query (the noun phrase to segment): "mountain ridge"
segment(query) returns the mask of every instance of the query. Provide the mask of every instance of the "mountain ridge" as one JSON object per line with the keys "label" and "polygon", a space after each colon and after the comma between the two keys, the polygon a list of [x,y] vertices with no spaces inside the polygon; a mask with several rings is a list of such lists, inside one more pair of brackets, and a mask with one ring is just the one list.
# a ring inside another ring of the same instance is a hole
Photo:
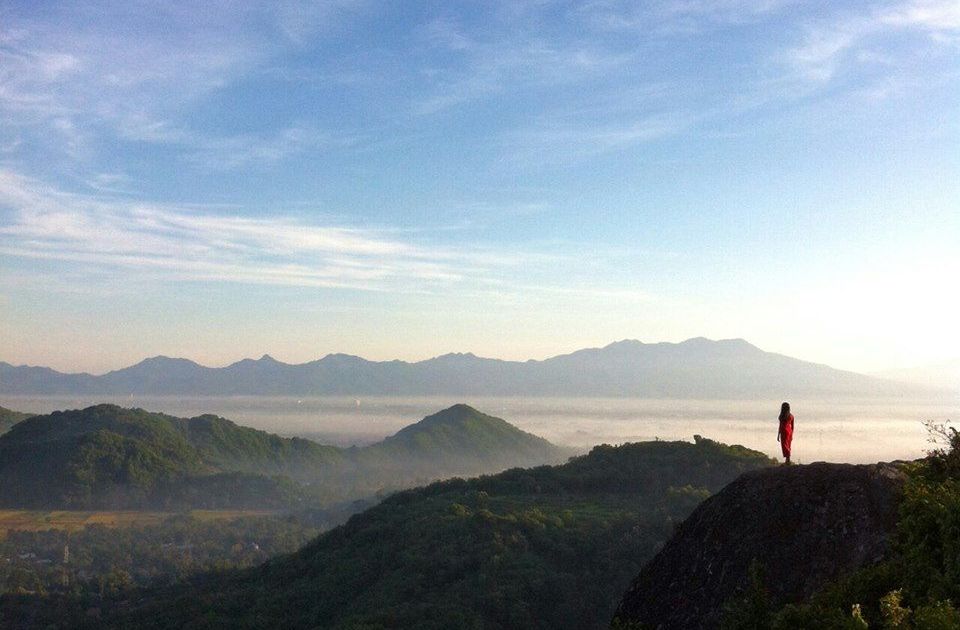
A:
{"label": "mountain ridge", "polygon": [[0,361],[0,394],[153,395],[339,395],[583,396],[687,398],[781,398],[809,395],[899,395],[903,393],[931,393],[931,389],[863,375],[762,350],[743,339],[712,340],[700,336],[677,343],[646,343],[633,339],[619,340],[599,348],[586,348],[540,360],[516,361],[479,357],[471,353],[450,353],[419,361],[374,361],[338,352],[301,364],[287,364],[265,354],[259,359],[243,359],[224,367],[206,367],[188,359],[159,356],[99,376],[86,373],[69,374],[42,367],[16,366]]}
{"label": "mountain ridge", "polygon": [[[185,418],[103,404],[80,410],[67,410],[21,420],[0,438],[0,504],[10,507],[88,508],[92,507],[119,508],[179,505],[202,493],[200,508],[233,500],[256,504],[256,493],[246,490],[254,485],[277,496],[264,498],[274,508],[293,501],[325,503],[357,499],[447,476],[496,472],[505,468],[559,462],[573,453],[466,405],[457,405],[411,425],[380,443],[360,448],[341,449],[298,438],[287,438],[244,426],[211,414]],[[233,493],[233,498],[216,496],[213,491]]]}

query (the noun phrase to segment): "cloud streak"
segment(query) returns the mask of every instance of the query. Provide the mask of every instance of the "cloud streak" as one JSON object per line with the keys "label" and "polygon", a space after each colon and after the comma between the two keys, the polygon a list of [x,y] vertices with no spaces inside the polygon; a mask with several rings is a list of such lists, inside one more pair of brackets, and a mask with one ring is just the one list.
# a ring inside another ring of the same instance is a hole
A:
{"label": "cloud streak", "polygon": [[[24,134],[51,154],[67,143],[76,162],[100,150],[104,141],[176,146],[186,162],[219,170],[272,164],[313,147],[342,146],[345,139],[304,124],[287,125],[272,132],[240,133],[225,131],[221,134],[189,125],[190,108],[267,64],[275,56],[334,29],[342,16],[359,14],[364,3],[343,1],[320,3],[279,2],[273,11],[225,2],[206,3],[201,11],[175,3],[129,3],[97,8],[75,5],[61,5],[56,19],[43,22],[9,12],[0,28],[0,113],[4,118],[7,134]],[[96,14],[97,9],[112,16],[108,27]],[[1,133],[0,140],[13,141]]]}
{"label": "cloud streak", "polygon": [[793,76],[814,84],[825,84],[837,77],[843,69],[854,64],[878,60],[878,56],[869,54],[869,45],[873,40],[891,35],[917,33],[930,37],[932,42],[938,41],[954,45],[960,41],[960,5],[954,0],[913,0],[908,2],[887,6],[862,14],[850,15],[846,18],[810,25],[801,43],[786,50],[783,57]]}
{"label": "cloud streak", "polygon": [[375,230],[309,224],[287,218],[253,218],[189,212],[181,208],[65,193],[10,172],[0,172],[0,203],[13,217],[0,228],[0,249],[6,256],[85,263],[112,273],[119,269],[154,272],[187,279],[315,287],[337,287],[373,291],[414,291],[431,290],[467,279],[467,274],[483,273],[498,261],[494,258],[421,247],[386,235]]}
{"label": "cloud streak", "polygon": [[496,282],[509,288],[514,282],[502,282],[502,277],[521,277],[539,266],[557,263],[557,257],[530,253],[505,252],[467,246],[455,248],[411,242],[395,230],[319,225],[285,217],[253,217],[199,211],[195,208],[146,203],[115,196],[92,196],[67,193],[13,172],[0,170],[0,218],[0,254],[10,257],[84,264],[90,276],[108,278],[125,272],[132,278],[154,277],[158,278],[290,286],[338,288],[366,291],[404,293],[443,293]]}

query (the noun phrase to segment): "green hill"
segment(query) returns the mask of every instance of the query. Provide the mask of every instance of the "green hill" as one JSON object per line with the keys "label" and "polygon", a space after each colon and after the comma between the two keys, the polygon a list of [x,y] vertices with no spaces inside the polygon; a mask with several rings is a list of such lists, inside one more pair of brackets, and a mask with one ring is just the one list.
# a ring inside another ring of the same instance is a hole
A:
{"label": "green hill", "polygon": [[[299,503],[303,492],[294,490],[289,481],[270,477],[338,461],[342,456],[339,450],[299,440],[289,440],[237,425],[224,419],[207,416],[186,420],[138,409],[125,409],[112,405],[99,405],[82,410],[56,412],[22,421],[0,438],[0,475],[5,480],[0,490],[0,505],[37,508],[110,508],[175,507],[191,496],[191,507],[232,506],[221,491],[236,485],[241,478],[251,483],[254,476],[261,476],[256,485],[262,503],[271,507],[283,502],[282,496],[293,494]],[[247,507],[256,502],[256,493],[233,505]],[[245,477],[221,476],[228,473],[247,473]]]}
{"label": "green hill", "polygon": [[0,435],[7,432],[12,426],[21,421],[31,417],[36,414],[33,414],[15,411],[0,406]]}
{"label": "green hill", "polygon": [[575,452],[559,448],[544,439],[519,429],[502,419],[487,415],[465,404],[458,404],[427,417],[374,445],[358,450],[357,457],[362,466],[386,480],[397,473],[410,480],[429,481],[452,475],[467,476],[510,468],[562,462]]}
{"label": "green hill", "polygon": [[216,507],[270,508],[299,507],[354,499],[408,487],[445,477],[503,470],[507,467],[561,461],[569,452],[462,404],[427,418],[376,445],[361,449],[340,449],[297,438],[286,438],[242,426],[209,414],[188,419],[110,405],[99,405],[80,410],[56,412],[22,421],[0,439],[0,506],[63,509],[211,508]]}
{"label": "green hill", "polygon": [[700,439],[696,443],[658,442],[600,447],[563,465],[514,470],[469,480],[455,479],[396,494],[319,538],[298,552],[245,572],[201,578],[170,589],[136,593],[135,599],[106,605],[109,620],[117,626],[171,628],[204,619],[204,627],[247,628],[281,625],[290,628],[606,628],[625,586],[696,504],[743,472],[774,463],[761,453]]}

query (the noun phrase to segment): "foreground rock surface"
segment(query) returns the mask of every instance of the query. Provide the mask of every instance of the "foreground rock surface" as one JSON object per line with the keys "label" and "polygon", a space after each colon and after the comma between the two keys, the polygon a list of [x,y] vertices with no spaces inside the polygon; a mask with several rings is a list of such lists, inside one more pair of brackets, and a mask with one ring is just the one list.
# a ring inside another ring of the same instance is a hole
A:
{"label": "foreground rock surface", "polygon": [[763,565],[767,587],[775,604],[787,603],[807,597],[838,576],[883,559],[889,536],[895,526],[899,494],[906,475],[894,464],[858,465],[817,463],[803,466],[787,466],[746,473],[697,508],[628,588],[616,614],[621,621],[641,623],[643,627],[666,629],[718,628],[723,604],[749,585],[749,566],[755,558]]}

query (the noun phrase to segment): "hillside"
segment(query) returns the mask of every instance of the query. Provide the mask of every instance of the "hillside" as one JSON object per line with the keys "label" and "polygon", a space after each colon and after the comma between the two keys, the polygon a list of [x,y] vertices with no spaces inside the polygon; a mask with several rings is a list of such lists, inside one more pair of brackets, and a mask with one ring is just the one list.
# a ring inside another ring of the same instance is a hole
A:
{"label": "hillside", "polygon": [[559,463],[575,452],[560,449],[544,439],[518,429],[504,420],[484,414],[467,405],[459,404],[425,418],[378,443],[357,451],[358,460],[368,467],[398,467],[409,471],[416,470],[428,475],[437,470],[456,470],[458,475],[471,475],[514,467],[526,467],[547,463]]}
{"label": "hillside", "polygon": [[[290,488],[290,483],[271,476],[299,472],[337,461],[342,456],[338,450],[299,440],[288,440],[209,416],[186,419],[109,405],[100,405],[81,410],[56,412],[22,421],[0,438],[0,475],[5,479],[0,491],[0,503],[7,506],[69,508],[133,508],[149,506],[175,507],[192,496],[203,507],[222,506],[223,501],[234,507],[248,507],[252,501],[276,507],[300,492]],[[263,476],[243,499],[237,486],[249,486],[255,479],[238,473]]]}
{"label": "hillside", "polygon": [[239,425],[210,414],[187,419],[110,405],[97,405],[86,409],[60,412],[24,420],[0,438],[0,506],[69,509],[92,508],[192,507],[283,508],[350,500],[449,476],[499,471],[512,466],[562,461],[569,452],[465,405],[455,406],[407,428],[382,443],[365,448],[340,449],[297,438],[285,438]]}
{"label": "hillside", "polygon": [[0,406],[0,435],[7,432],[12,426],[21,421],[31,417],[36,414],[14,411]]}
{"label": "hillside", "polygon": [[266,355],[258,360],[245,359],[224,368],[209,368],[185,359],[155,357],[123,369],[99,376],[87,374],[64,374],[45,368],[15,366],[0,362],[0,393],[12,394],[181,395],[317,395],[598,396],[668,398],[781,398],[785,391],[796,397],[833,395],[886,396],[909,392],[929,392],[929,388],[870,377],[763,351],[741,339],[715,341],[697,337],[680,343],[644,343],[631,339],[537,361],[507,361],[478,357],[472,354],[449,354],[418,362],[388,361],[378,362],[343,354],[332,354],[318,360],[298,365],[285,364]]}
{"label": "hillside", "polygon": [[665,630],[676,629],[719,628],[725,603],[748,590],[751,582],[751,565],[757,563],[770,605],[775,608],[785,604],[803,602],[835,579],[883,560],[889,551],[889,538],[896,524],[899,495],[907,475],[898,467],[887,464],[861,466],[822,463],[805,466],[778,467],[745,474],[699,506],[680,527],[664,548],[642,569],[625,594],[616,614],[620,622]]}
{"label": "hillside", "polygon": [[700,439],[696,443],[656,442],[600,447],[563,465],[510,470],[500,474],[468,480],[452,480],[396,494],[294,553],[238,575],[210,576],[170,589],[137,594],[134,600],[105,605],[109,619],[118,626],[173,628],[201,615],[215,628],[264,626],[346,628],[604,628],[628,580],[698,502],[743,472],[774,463],[761,453]]}

